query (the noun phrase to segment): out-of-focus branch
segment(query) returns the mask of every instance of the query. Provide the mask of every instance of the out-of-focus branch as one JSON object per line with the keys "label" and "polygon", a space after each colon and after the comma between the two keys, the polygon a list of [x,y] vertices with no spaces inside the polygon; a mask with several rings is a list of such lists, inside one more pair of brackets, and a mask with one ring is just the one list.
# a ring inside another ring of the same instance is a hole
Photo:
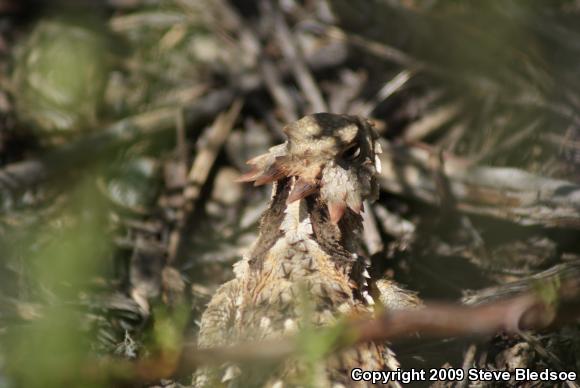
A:
{"label": "out-of-focus branch", "polygon": [[[362,343],[371,341],[382,342],[386,341],[395,342],[409,338],[418,334],[423,337],[438,338],[477,336],[487,336],[502,332],[516,334],[523,330],[542,330],[575,321],[580,318],[580,281],[574,279],[563,282],[552,301],[533,291],[510,298],[476,306],[467,306],[455,304],[428,304],[421,308],[387,311],[372,319],[355,318],[343,323],[342,335],[336,343],[334,350],[338,351]],[[109,369],[106,363],[101,365],[97,375],[107,375],[114,379],[129,379],[142,382],[154,381],[164,378],[189,373],[201,365],[218,364],[225,362],[254,362],[280,360],[298,353],[300,348],[298,339],[289,337],[256,343],[209,349],[197,349],[193,341],[183,346],[180,357],[175,354],[167,354],[157,359],[142,360],[136,363],[126,363],[122,369],[121,364],[115,363],[115,367]]]}
{"label": "out-of-focus branch", "polygon": [[[155,135],[171,130],[175,125],[175,117],[180,107],[162,108],[126,118],[112,125],[52,150],[37,158],[33,158],[7,165],[0,169],[0,192],[18,192],[59,176],[64,172],[83,167],[105,153],[135,141],[140,138]],[[264,87],[260,74],[248,74],[236,80],[236,83],[209,93],[189,106],[183,107],[185,128],[196,128],[211,121],[215,116],[229,107],[235,98],[259,91]],[[324,70],[344,63],[347,53],[342,45],[328,45],[306,60],[313,70]],[[289,73],[289,69],[282,69],[285,76]]]}
{"label": "out-of-focus branch", "polygon": [[276,30],[276,36],[278,40],[280,48],[284,54],[285,58],[289,64],[292,72],[302,91],[309,102],[313,112],[323,112],[327,111],[327,107],[321,92],[317,85],[316,81],[307,65],[306,61],[300,48],[296,42],[285,20],[283,15],[278,7],[273,7],[271,16],[275,22]]}
{"label": "out-of-focus branch", "polygon": [[218,116],[203,139],[202,143],[204,147],[200,147],[189,173],[187,182],[187,186],[184,191],[185,203],[184,207],[179,211],[177,228],[172,231],[169,241],[169,245],[168,262],[173,262],[178,255],[182,242],[183,233],[189,217],[193,212],[195,203],[199,198],[200,193],[208,178],[211,169],[214,164],[218,154],[232,129],[243,105],[242,100],[236,100],[227,112],[224,112]]}
{"label": "out-of-focus branch", "polygon": [[[174,127],[177,108],[161,108],[124,119],[102,130],[83,137],[48,152],[38,159],[30,159],[8,165],[0,170],[0,191],[19,191],[53,178],[64,171],[80,168],[106,153],[111,151],[120,146],[131,143],[142,137],[150,136],[167,131]],[[207,121],[230,105],[238,92],[234,88],[215,91],[198,100],[195,104],[185,109],[185,120],[188,125],[197,126]]]}
{"label": "out-of-focus branch", "polygon": [[580,278],[580,260],[573,261],[559,264],[541,272],[526,277],[519,280],[471,292],[461,299],[467,305],[480,305],[494,301],[508,298],[532,290],[535,284],[551,279],[557,279],[563,282],[569,281]]}
{"label": "out-of-focus branch", "polygon": [[504,219],[524,225],[541,225],[542,226],[580,229],[580,185],[561,180],[552,179],[536,175],[514,168],[486,167],[478,166],[470,167],[467,161],[445,154],[441,159],[437,151],[425,145],[382,144],[385,152],[381,155],[382,171],[380,178],[381,187],[386,191],[413,197],[427,203],[438,204],[446,198],[441,198],[438,180],[442,177],[446,180],[450,195],[456,208],[461,211]]}

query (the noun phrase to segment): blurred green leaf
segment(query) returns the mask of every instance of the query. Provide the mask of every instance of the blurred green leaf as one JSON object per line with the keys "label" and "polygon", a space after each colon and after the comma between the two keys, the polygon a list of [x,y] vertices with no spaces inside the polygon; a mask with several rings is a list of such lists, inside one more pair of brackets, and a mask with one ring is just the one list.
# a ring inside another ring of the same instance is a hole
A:
{"label": "blurred green leaf", "polygon": [[90,355],[90,337],[84,325],[87,321],[83,311],[75,307],[82,293],[87,290],[89,282],[99,274],[103,261],[111,252],[111,241],[106,229],[106,219],[107,209],[94,187],[93,179],[87,178],[71,190],[69,200],[55,219],[30,232],[28,238],[32,246],[38,241],[46,242],[32,250],[32,255],[27,258],[32,268],[31,281],[36,283],[36,287],[45,294],[50,302],[43,310],[41,317],[24,324],[10,328],[2,343],[7,348],[3,351],[11,355],[6,360],[6,369],[9,375],[20,386],[31,387],[98,386],[98,383],[89,383]]}
{"label": "blurred green leaf", "polygon": [[147,212],[156,199],[161,180],[157,161],[150,157],[144,157],[142,156],[125,160],[113,166],[111,173],[99,180],[99,185],[102,192],[116,205],[123,209],[142,214]]}
{"label": "blurred green leaf", "polygon": [[81,130],[94,125],[101,102],[105,84],[108,75],[107,62],[108,49],[103,33],[88,23],[83,23],[83,19],[74,21],[64,18],[54,18],[39,22],[21,47],[15,59],[15,93],[18,111],[22,118],[29,120],[40,131],[68,131]]}
{"label": "blurred green leaf", "polygon": [[154,345],[160,352],[178,355],[182,347],[184,330],[190,314],[189,309],[186,305],[181,305],[173,309],[168,308],[166,305],[160,304],[153,308],[153,316],[155,317],[153,331],[153,339]]}
{"label": "blurred green leaf", "polygon": [[559,300],[559,293],[561,286],[561,279],[557,276],[555,276],[550,278],[539,281],[537,281],[532,284],[533,288],[536,293],[546,304],[550,306],[554,306],[558,304]]}

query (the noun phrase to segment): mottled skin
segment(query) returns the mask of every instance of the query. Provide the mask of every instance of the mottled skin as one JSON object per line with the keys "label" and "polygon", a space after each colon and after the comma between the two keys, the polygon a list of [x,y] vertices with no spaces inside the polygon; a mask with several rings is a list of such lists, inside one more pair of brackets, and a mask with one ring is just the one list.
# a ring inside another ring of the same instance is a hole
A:
{"label": "mottled skin", "polygon": [[[288,141],[271,149],[269,153],[250,160],[253,170],[242,177],[241,181],[252,181],[256,184],[274,183],[272,200],[262,219],[259,237],[242,260],[235,265],[235,278],[218,289],[202,317],[199,344],[201,348],[230,345],[239,342],[270,339],[295,333],[303,323],[305,298],[314,309],[309,316],[310,324],[317,326],[331,325],[340,315],[372,312],[373,302],[367,291],[368,272],[360,250],[362,200],[373,199],[376,192],[377,154],[380,150],[372,126],[367,120],[353,116],[326,114],[309,115],[284,128]],[[291,360],[270,369],[225,365],[219,368],[201,370],[194,377],[194,386],[294,386],[303,384],[303,365]],[[359,386],[350,379],[350,369],[358,367],[368,370],[396,369],[398,365],[393,355],[384,345],[371,343],[334,355],[316,369],[316,387]]]}

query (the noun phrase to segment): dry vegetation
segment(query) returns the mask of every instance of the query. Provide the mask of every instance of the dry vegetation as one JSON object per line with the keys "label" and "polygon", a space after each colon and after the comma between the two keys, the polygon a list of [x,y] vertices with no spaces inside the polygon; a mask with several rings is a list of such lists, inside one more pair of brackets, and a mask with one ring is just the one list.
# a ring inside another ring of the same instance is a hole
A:
{"label": "dry vegetation", "polygon": [[[365,247],[373,263],[373,278],[395,279],[427,301],[445,302],[417,313],[388,314],[376,321],[350,322],[358,341],[381,338],[393,341],[404,368],[441,367],[500,369],[523,367],[580,372],[579,282],[580,266],[580,32],[578,1],[324,0],[284,1],[170,0],[36,1],[0,0],[0,387],[36,387],[188,384],[198,363],[283,357],[293,352],[324,352],[353,344],[341,330],[252,347],[198,352],[193,345],[201,312],[216,288],[232,276],[231,266],[255,237],[259,220],[269,197],[268,189],[235,184],[249,158],[282,141],[282,125],[309,113],[323,111],[372,117],[381,133],[384,149],[380,199],[365,209]],[[300,345],[316,337],[316,347]],[[574,381],[561,386],[578,387]]]}

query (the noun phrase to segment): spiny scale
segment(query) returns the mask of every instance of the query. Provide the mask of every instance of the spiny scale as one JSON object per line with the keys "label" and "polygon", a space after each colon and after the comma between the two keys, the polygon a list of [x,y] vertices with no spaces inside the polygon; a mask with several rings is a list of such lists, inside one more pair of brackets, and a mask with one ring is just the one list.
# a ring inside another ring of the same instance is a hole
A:
{"label": "spiny scale", "polygon": [[[372,311],[373,301],[367,290],[368,271],[361,255],[360,242],[362,219],[360,215],[363,199],[373,199],[376,192],[376,154],[379,150],[376,136],[369,122],[359,117],[321,113],[308,116],[284,128],[288,141],[251,160],[252,171],[239,179],[257,184],[274,183],[271,202],[262,219],[259,237],[240,262],[234,266],[235,278],[218,289],[202,318],[198,345],[204,348],[276,338],[296,333],[304,323],[304,298],[313,306],[308,323],[317,326],[332,325],[342,314],[354,314]],[[196,387],[235,386],[267,386],[272,387],[302,385],[313,382],[303,381],[305,366],[294,360],[288,360],[274,367],[226,365],[220,368],[205,368],[197,372],[193,382]],[[382,344],[369,343],[333,356],[316,367],[315,385],[320,387],[367,386],[350,380],[350,369],[357,367],[367,370],[394,369],[398,366],[393,354]]]}

